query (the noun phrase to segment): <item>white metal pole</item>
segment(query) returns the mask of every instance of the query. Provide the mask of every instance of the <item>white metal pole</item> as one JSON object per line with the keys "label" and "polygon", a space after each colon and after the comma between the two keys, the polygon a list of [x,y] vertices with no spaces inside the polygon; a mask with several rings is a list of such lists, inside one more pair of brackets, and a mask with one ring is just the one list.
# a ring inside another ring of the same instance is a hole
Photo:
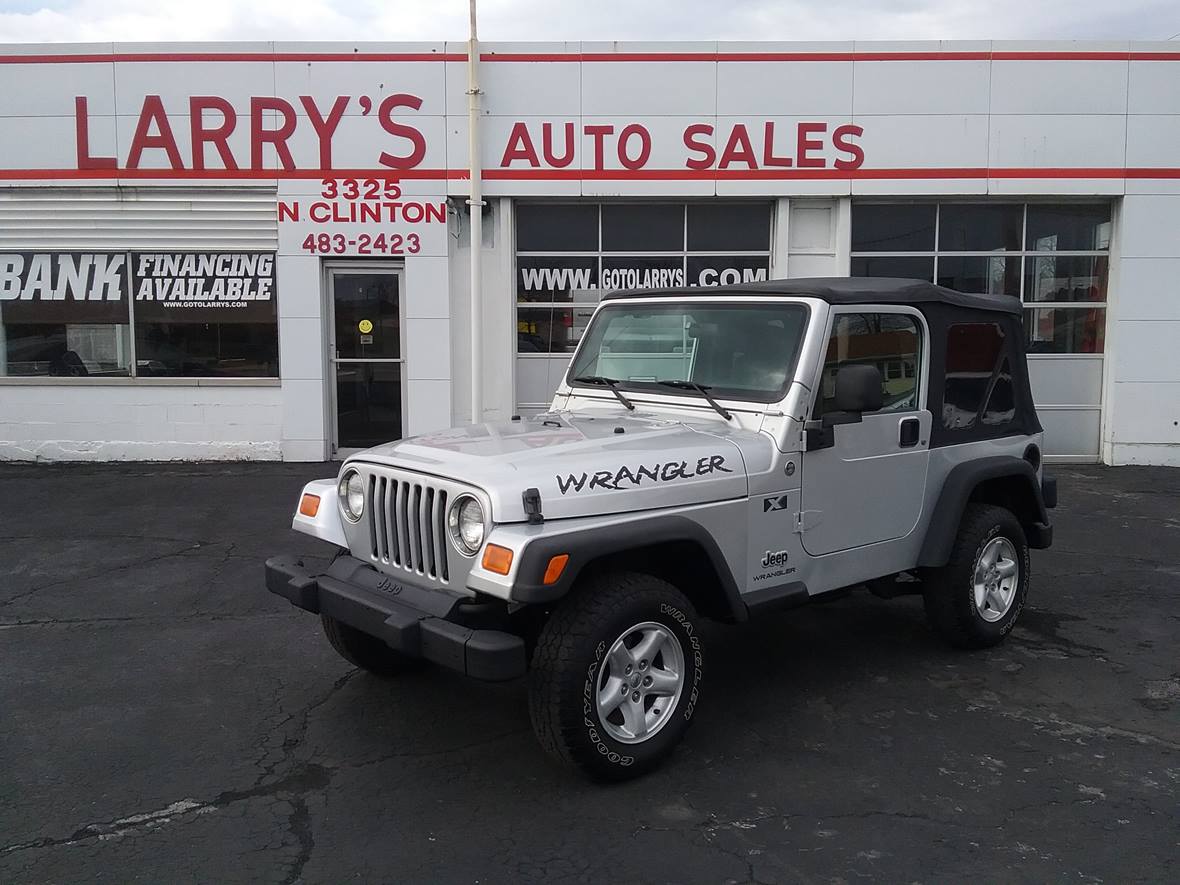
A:
{"label": "white metal pole", "polygon": [[480,144],[478,127],[480,111],[480,91],[478,83],[479,48],[477,35],[476,0],[469,0],[470,25],[468,55],[469,141],[470,195],[469,199],[471,331],[470,346],[471,368],[471,410],[473,423],[481,423],[483,418],[482,371],[482,336],[483,332],[481,282],[482,216],[484,202],[482,198]]}

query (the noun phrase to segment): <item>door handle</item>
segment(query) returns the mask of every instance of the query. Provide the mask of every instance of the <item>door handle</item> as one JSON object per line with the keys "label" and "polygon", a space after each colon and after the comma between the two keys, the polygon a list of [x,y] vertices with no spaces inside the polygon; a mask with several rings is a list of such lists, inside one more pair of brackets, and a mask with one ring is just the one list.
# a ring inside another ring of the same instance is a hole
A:
{"label": "door handle", "polygon": [[918,418],[914,417],[909,417],[902,419],[899,423],[899,443],[901,447],[913,447],[919,442],[920,434],[920,422]]}

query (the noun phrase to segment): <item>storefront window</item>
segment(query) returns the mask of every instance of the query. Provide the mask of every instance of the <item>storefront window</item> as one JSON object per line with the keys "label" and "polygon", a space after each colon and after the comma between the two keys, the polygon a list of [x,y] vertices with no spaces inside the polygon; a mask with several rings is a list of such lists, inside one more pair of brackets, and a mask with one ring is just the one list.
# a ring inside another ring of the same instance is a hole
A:
{"label": "storefront window", "polygon": [[937,281],[939,285],[967,292],[990,294],[1001,294],[1020,297],[1020,277],[1021,261],[1020,257],[990,256],[959,256],[941,255],[938,260]]}
{"label": "storefront window", "polygon": [[119,253],[16,253],[0,255],[0,376],[102,377],[130,374],[131,354],[129,325],[127,256]]}
{"label": "storefront window", "polygon": [[997,251],[1020,251],[1023,220],[1023,207],[1019,204],[943,204],[939,210],[939,250],[944,252]]}
{"label": "storefront window", "polygon": [[517,385],[522,411],[544,408],[604,291],[616,289],[728,285],[769,279],[772,206],[766,202],[518,204],[517,209]]}
{"label": "storefront window", "polygon": [[934,282],[934,256],[853,256],[851,260],[851,276],[858,277],[868,276],[904,278],[924,280],[930,282]]}
{"label": "storefront window", "polygon": [[175,376],[180,377],[277,377],[277,341],[274,324],[244,323],[146,323],[136,322],[136,375],[143,377]]}
{"label": "storefront window", "polygon": [[273,253],[23,253],[0,255],[0,376],[278,377],[277,318]]}
{"label": "storefront window", "polygon": [[1109,204],[988,203],[897,204],[877,203],[855,204],[852,216],[853,248],[851,264],[852,276],[892,276],[934,280],[941,285],[967,292],[1017,296],[1031,307],[1025,311],[1026,337],[1030,354],[1099,354],[1103,352],[1111,225]]}
{"label": "storefront window", "polygon": [[865,204],[857,206],[852,218],[852,252],[931,252],[935,248],[936,208],[934,204]]}

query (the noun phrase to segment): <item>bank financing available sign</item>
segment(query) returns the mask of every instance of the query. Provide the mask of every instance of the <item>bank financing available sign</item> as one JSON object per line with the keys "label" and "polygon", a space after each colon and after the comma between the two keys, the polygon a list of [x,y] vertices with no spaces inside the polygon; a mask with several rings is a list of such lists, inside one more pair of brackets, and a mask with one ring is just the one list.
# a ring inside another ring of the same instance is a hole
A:
{"label": "bank financing available sign", "polygon": [[6,323],[126,323],[128,282],[127,255],[123,253],[70,252],[66,253],[23,252],[0,254],[0,315]]}
{"label": "bank financing available sign", "polygon": [[274,317],[275,263],[273,253],[177,253],[146,252],[131,254],[132,284],[137,318],[150,321],[169,322],[266,322]]}
{"label": "bank financing available sign", "polygon": [[134,299],[136,319],[152,322],[269,322],[275,317],[275,265],[273,253],[227,252],[178,253],[174,252],[114,253],[71,252],[24,252],[0,254],[0,309],[6,322],[47,323],[92,323],[127,322],[128,293]]}

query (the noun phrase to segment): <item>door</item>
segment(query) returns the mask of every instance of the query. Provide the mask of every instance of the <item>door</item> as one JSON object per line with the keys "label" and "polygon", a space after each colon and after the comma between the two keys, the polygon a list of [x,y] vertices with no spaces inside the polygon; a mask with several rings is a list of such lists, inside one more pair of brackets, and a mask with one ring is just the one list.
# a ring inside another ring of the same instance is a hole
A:
{"label": "door", "polygon": [[814,419],[833,407],[834,377],[841,366],[860,363],[876,366],[882,375],[883,403],[881,410],[863,415],[861,422],[834,426],[834,446],[804,453],[802,492],[802,544],[810,555],[821,555],[904,537],[912,531],[921,513],[927,473],[931,416],[926,409],[928,334],[920,314],[908,308],[849,308],[834,311],[821,378],[817,379]]}
{"label": "door", "polygon": [[358,265],[345,267],[330,267],[327,271],[327,285],[330,314],[329,339],[330,384],[334,416],[333,452],[342,454],[402,438],[404,423],[404,385],[401,304],[402,273],[400,269]]}

